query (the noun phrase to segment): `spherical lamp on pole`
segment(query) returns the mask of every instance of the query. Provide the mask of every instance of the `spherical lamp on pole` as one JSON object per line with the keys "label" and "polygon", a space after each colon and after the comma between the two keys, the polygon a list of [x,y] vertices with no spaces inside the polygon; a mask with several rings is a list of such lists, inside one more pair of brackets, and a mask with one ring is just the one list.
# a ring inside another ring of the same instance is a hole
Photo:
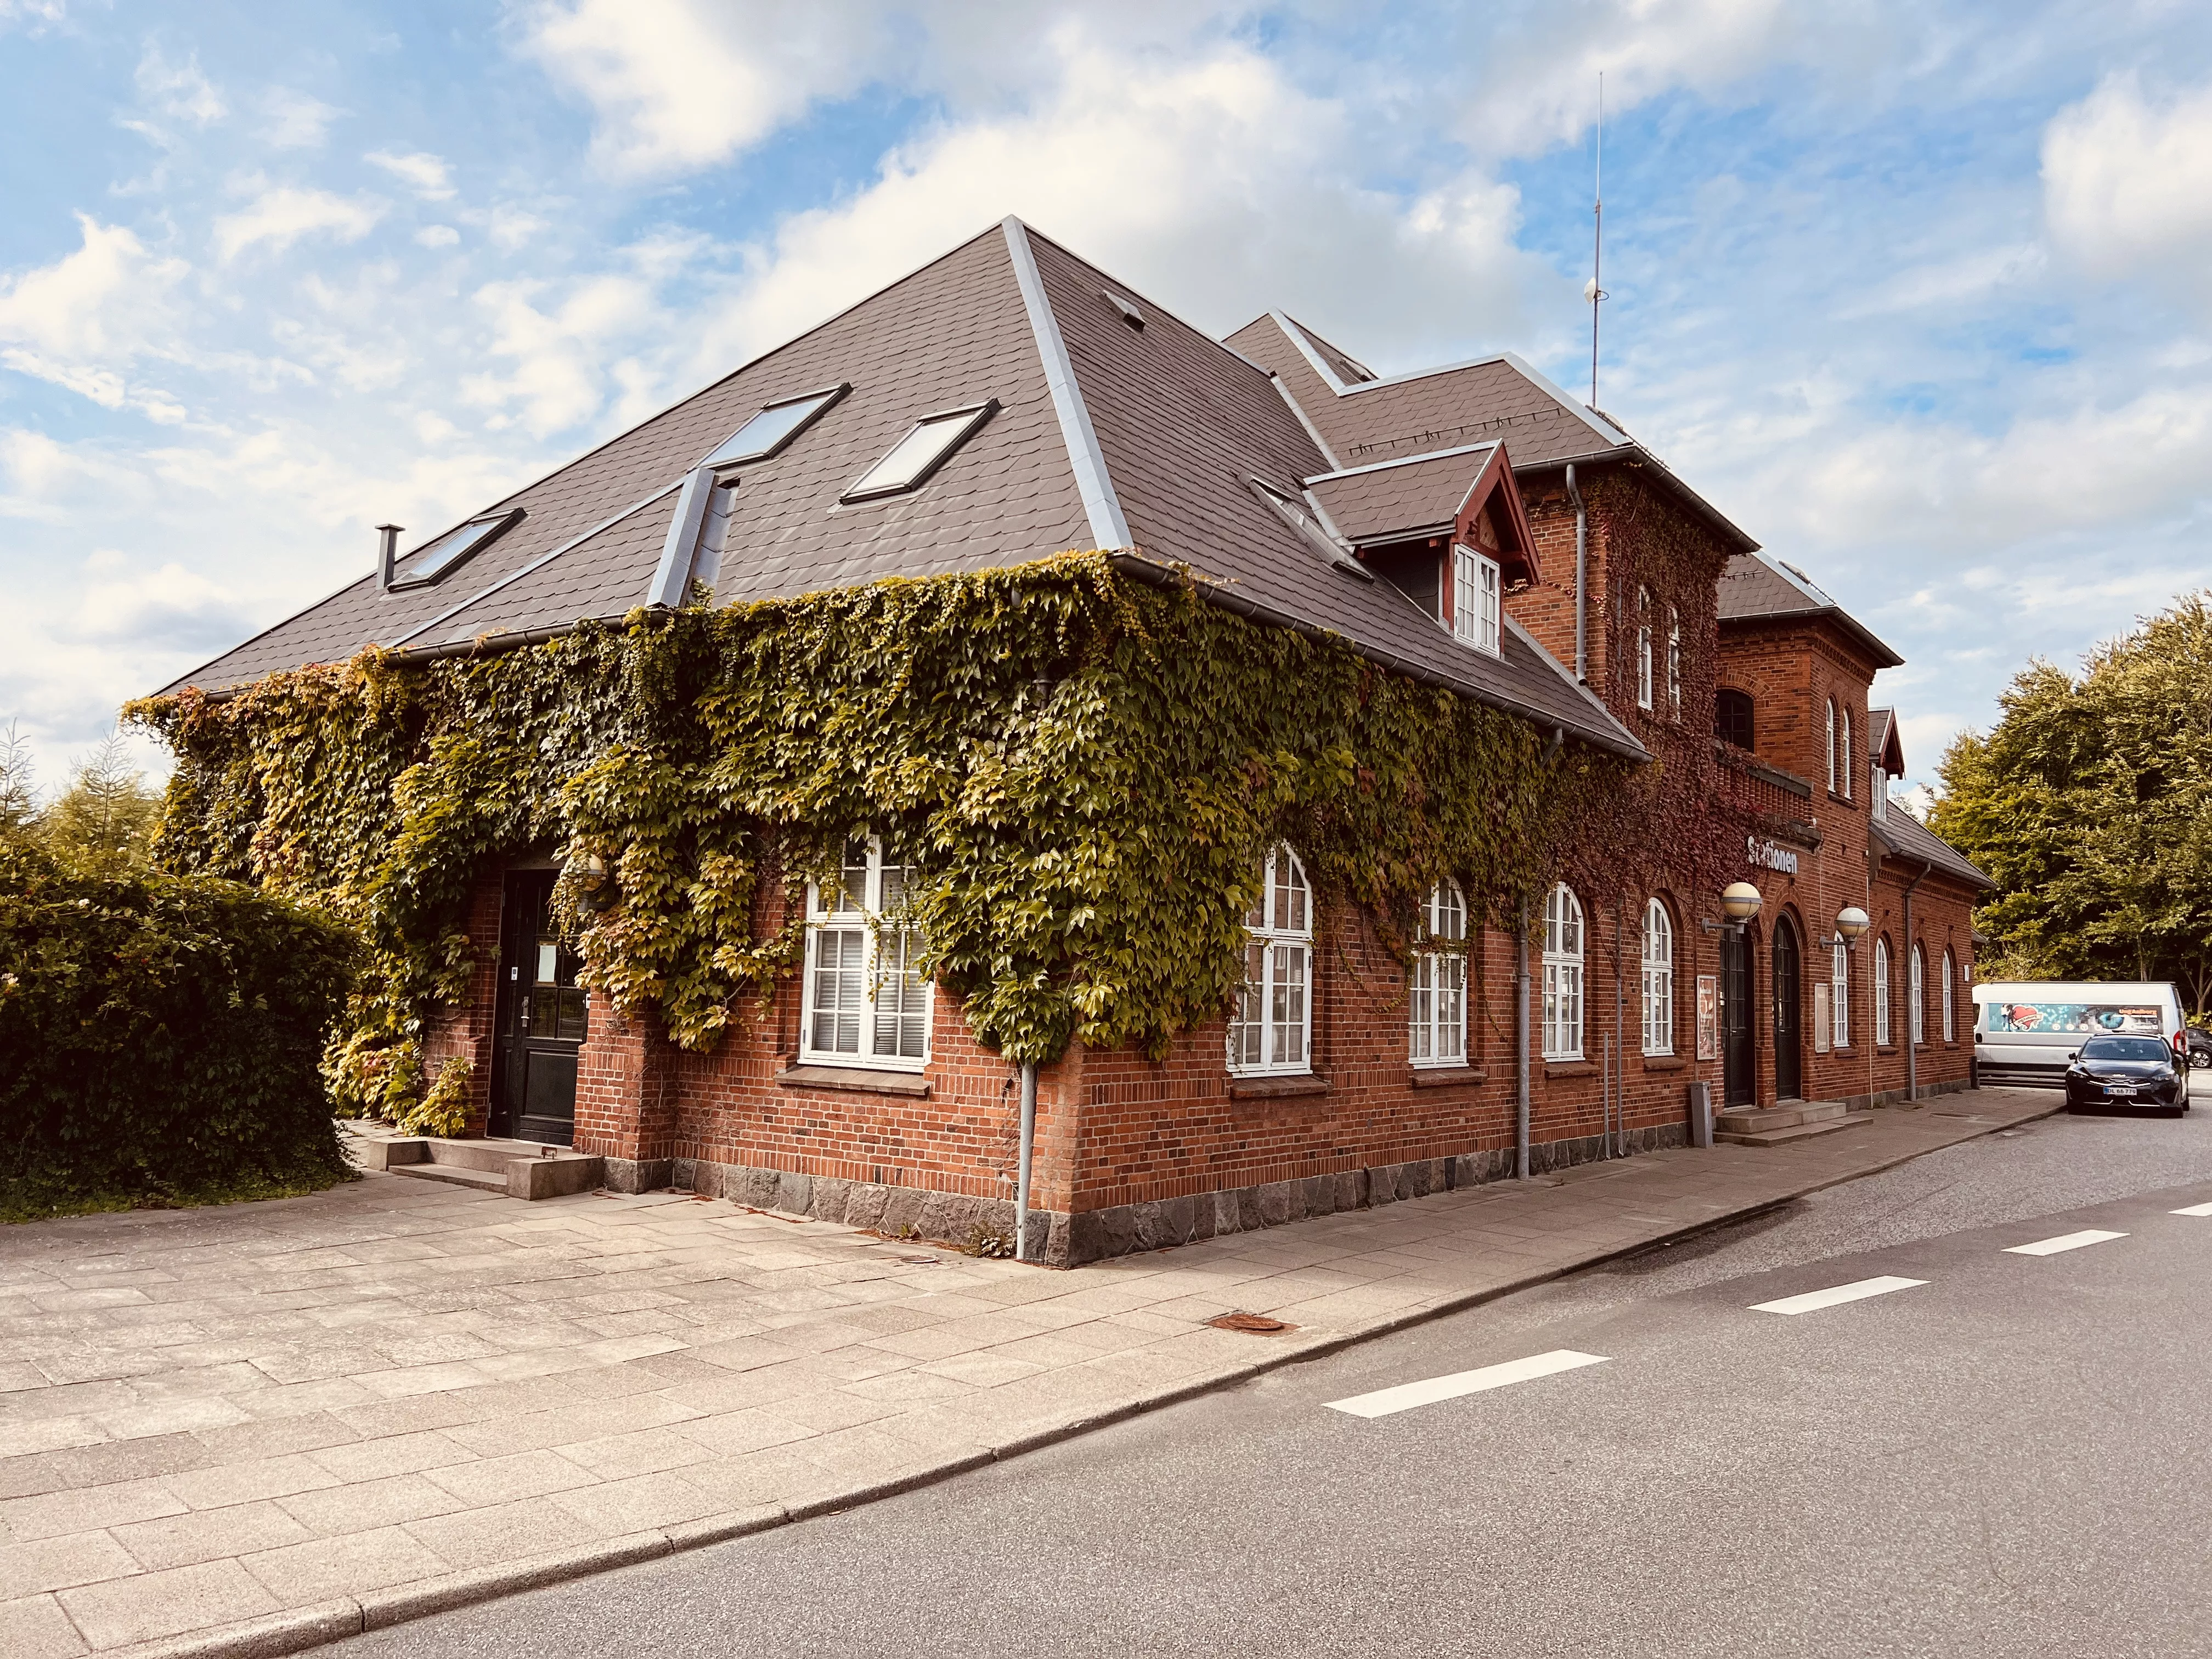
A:
{"label": "spherical lamp on pole", "polygon": [[1721,896],[1722,908],[1729,924],[1739,930],[1759,914],[1763,902],[1763,897],[1759,889],[1750,882],[1738,881],[1723,889]]}

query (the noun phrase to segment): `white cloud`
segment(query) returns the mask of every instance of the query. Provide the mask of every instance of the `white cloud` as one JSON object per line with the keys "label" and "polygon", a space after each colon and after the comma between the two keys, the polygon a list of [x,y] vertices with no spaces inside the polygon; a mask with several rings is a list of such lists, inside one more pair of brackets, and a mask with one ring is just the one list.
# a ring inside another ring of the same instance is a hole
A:
{"label": "white cloud", "polygon": [[[139,644],[162,650],[213,651],[232,643],[249,631],[247,610],[234,595],[203,575],[170,561],[150,571],[121,570],[115,580],[95,582],[85,588],[75,629],[80,638],[100,642]],[[128,563],[119,554],[90,562],[112,568]]]}
{"label": "white cloud", "polygon": [[404,153],[377,151],[367,154],[365,160],[397,177],[424,200],[441,201],[449,199],[455,194],[447,162],[434,155],[421,152]]}
{"label": "white cloud", "polygon": [[0,283],[0,340],[56,360],[79,364],[100,360],[126,360],[145,349],[149,330],[162,326],[168,292],[188,270],[181,259],[153,258],[129,228],[102,225],[88,215],[78,215],[82,246],[55,263]]}
{"label": "white cloud", "polygon": [[418,245],[427,248],[436,249],[457,245],[460,239],[459,231],[453,227],[441,224],[425,226],[415,233],[414,240]]}
{"label": "white cloud", "polygon": [[155,47],[149,46],[141,60],[135,76],[138,89],[162,114],[198,126],[206,126],[223,118],[228,106],[221,94],[200,70],[195,53],[177,64],[168,62]]}
{"label": "white cloud", "polygon": [[2061,111],[2046,129],[2041,152],[2045,212],[2053,239],[2087,269],[2100,276],[2163,276],[2203,295],[2202,260],[2212,249],[2212,87],[2158,99],[2148,98],[2135,75],[2108,76],[2085,99]]}
{"label": "white cloud", "polygon": [[282,186],[264,189],[247,207],[215,221],[216,240],[222,258],[228,264],[246,249],[264,245],[280,253],[303,237],[325,232],[343,244],[357,241],[372,229],[385,212],[385,204],[370,198],[344,198],[318,189]]}
{"label": "white cloud", "polygon": [[269,122],[262,135],[267,143],[279,149],[310,149],[318,147],[324,142],[328,126],[342,112],[307,94],[277,88],[266,94],[262,103]]}

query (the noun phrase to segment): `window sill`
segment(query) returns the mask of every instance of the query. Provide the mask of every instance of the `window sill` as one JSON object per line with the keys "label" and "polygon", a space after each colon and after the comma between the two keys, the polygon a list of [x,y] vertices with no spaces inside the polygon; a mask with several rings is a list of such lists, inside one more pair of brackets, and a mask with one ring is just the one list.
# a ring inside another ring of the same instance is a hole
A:
{"label": "window sill", "polygon": [[1486,1081],[1489,1074],[1486,1066],[1473,1066],[1410,1067],[1409,1080],[1411,1087],[1419,1089],[1468,1085]]}
{"label": "window sill", "polygon": [[1544,1074],[1547,1079],[1566,1078],[1597,1075],[1600,1068],[1595,1062],[1585,1059],[1577,1060],[1545,1060],[1544,1065]]}
{"label": "window sill", "polygon": [[831,1090],[925,1097],[932,1094],[932,1084],[922,1074],[853,1067],[834,1067],[809,1063],[793,1066],[776,1074],[774,1079],[778,1087]]}
{"label": "window sill", "polygon": [[1876,1054],[1885,1055],[1892,1055],[1901,1052],[1898,1045],[1892,1043],[1876,1043],[1875,1048]]}
{"label": "window sill", "polygon": [[1672,1072],[1686,1069],[1689,1063],[1686,1057],[1679,1055],[1646,1055],[1642,1057],[1643,1068],[1648,1072]]}
{"label": "window sill", "polygon": [[1310,1074],[1297,1075],[1231,1077],[1228,1091],[1231,1099],[1268,1098],[1327,1095],[1333,1091],[1328,1079]]}

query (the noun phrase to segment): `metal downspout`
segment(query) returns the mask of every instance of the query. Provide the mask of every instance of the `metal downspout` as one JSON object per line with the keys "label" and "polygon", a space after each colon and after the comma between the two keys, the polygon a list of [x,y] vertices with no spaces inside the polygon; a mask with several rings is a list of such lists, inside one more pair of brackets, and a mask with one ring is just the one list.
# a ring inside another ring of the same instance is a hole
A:
{"label": "metal downspout", "polygon": [[1018,1177],[1015,1261],[1027,1261],[1026,1243],[1031,1185],[1031,1171],[1037,1089],[1037,1069],[1036,1062],[1024,1060],[1020,1066],[1019,1148]]}
{"label": "metal downspout", "polygon": [[1917,951],[1912,925],[1912,893],[1932,870],[1932,861],[1928,861],[1904,890],[1902,900],[1902,920],[1906,953],[1905,966],[1908,993],[1905,1038],[1906,1054],[1907,1105],[1914,1104],[1917,1099],[1917,1042],[1913,1034],[1911,1001],[1914,963],[1921,962],[1922,1026],[1924,1034],[1925,966]]}
{"label": "metal downspout", "polygon": [[1528,905],[1524,895],[1518,907],[1516,980],[1516,1177],[1525,1181],[1530,1175],[1530,1076],[1531,1003],[1528,949]]}
{"label": "metal downspout", "polygon": [[1578,489],[1574,465],[1569,464],[1565,470],[1565,487],[1576,514],[1575,551],[1575,647],[1574,671],[1577,683],[1588,683],[1586,605],[1587,523],[1585,506]]}
{"label": "metal downspout", "polygon": [[1624,986],[1625,915],[1627,901],[1624,896],[1617,903],[1615,952],[1614,1091],[1613,1128],[1619,1138],[1619,1152],[1608,1152],[1608,1156],[1628,1156],[1625,1119],[1626,1049]]}

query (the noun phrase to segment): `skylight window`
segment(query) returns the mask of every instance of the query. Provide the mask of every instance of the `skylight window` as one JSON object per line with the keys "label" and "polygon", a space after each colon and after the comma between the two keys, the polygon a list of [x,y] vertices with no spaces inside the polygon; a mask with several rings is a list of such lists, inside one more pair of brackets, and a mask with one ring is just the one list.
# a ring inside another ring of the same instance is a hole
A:
{"label": "skylight window", "polygon": [[855,502],[919,488],[1000,406],[995,398],[980,404],[938,412],[923,417],[895,447],[843,494],[842,501]]}
{"label": "skylight window", "polygon": [[1255,495],[1314,548],[1340,568],[1366,580],[1373,580],[1373,573],[1359,562],[1346,546],[1328,530],[1305,501],[1254,477],[1246,481]]}
{"label": "skylight window", "polygon": [[849,390],[849,384],[844,383],[766,404],[708,457],[702,465],[719,469],[753,463],[773,456],[791,442]]}
{"label": "skylight window", "polygon": [[394,590],[427,585],[451,573],[526,516],[521,508],[513,508],[483,515],[460,525],[398,561],[391,585]]}

